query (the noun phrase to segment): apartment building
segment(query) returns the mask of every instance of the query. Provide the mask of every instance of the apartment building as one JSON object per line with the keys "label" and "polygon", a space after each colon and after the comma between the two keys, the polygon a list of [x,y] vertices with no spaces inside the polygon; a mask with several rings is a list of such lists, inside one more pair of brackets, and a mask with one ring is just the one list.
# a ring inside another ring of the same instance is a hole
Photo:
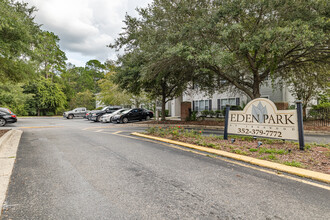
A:
{"label": "apartment building", "polygon": [[[181,112],[181,102],[191,102],[191,109],[196,111],[211,110],[223,110],[228,103],[230,105],[243,106],[248,103],[251,99],[246,95],[242,92],[237,90],[235,91],[217,92],[211,95],[209,95],[197,88],[185,91],[183,95],[167,103],[167,108],[171,117],[179,117]],[[260,88],[261,98],[267,98],[275,102],[288,102],[289,106],[294,105],[295,99],[292,95],[288,86],[284,85],[279,88],[273,88],[270,80]]]}

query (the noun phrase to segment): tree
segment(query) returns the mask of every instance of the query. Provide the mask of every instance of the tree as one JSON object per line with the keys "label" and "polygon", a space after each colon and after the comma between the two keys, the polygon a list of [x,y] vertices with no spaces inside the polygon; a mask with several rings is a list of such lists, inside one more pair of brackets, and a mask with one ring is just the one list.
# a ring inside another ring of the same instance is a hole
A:
{"label": "tree", "polygon": [[60,88],[58,84],[52,82],[51,79],[40,78],[38,81],[31,82],[28,84],[24,86],[24,92],[28,94],[34,94],[33,99],[30,99],[28,102],[30,109],[35,109],[36,115],[40,116],[42,111],[45,115],[46,112],[52,112],[56,114],[58,110],[63,110],[66,103],[66,97],[65,95]]}
{"label": "tree", "polygon": [[[172,0],[156,0],[145,9],[139,9],[140,18],[126,17],[126,25],[125,30],[114,45],[125,45],[126,51],[140,50],[144,51],[146,46],[154,50],[148,50],[152,57],[165,55],[173,57],[179,57],[187,61],[193,66],[198,66],[194,73],[199,73],[197,81],[206,78],[215,82],[219,79],[224,80],[237,89],[243,92],[252,99],[260,97],[260,87],[268,77],[287,79],[287,73],[290,69],[309,64],[316,66],[321,66],[329,62],[329,54],[330,50],[329,43],[329,27],[330,23],[329,14],[330,7],[325,0],[288,1],[284,0],[251,0],[247,1],[235,0],[184,0],[180,1]],[[153,34],[154,31],[163,35]]]}
{"label": "tree", "polygon": [[99,82],[99,86],[101,90],[99,97],[104,104],[109,105],[131,105],[133,96],[122,90],[118,87],[118,85],[113,82],[113,75],[117,73],[113,72],[108,72],[105,77],[105,78],[100,80]]}
{"label": "tree", "polygon": [[[93,97],[100,92],[99,81],[104,78],[104,75],[107,70],[107,65],[102,63],[97,60],[91,60],[86,63],[85,67],[77,67],[71,64],[68,64],[65,70],[66,71],[62,71],[60,76],[61,80],[60,80],[63,88],[63,92],[67,95],[67,102],[71,105],[69,106],[75,105],[76,101],[79,99],[82,94],[87,94],[92,93]],[[88,98],[88,104],[93,100]],[[76,96],[80,93],[78,98]],[[95,102],[93,105],[95,106]]]}
{"label": "tree", "polygon": [[163,58],[146,60],[143,56],[145,56],[146,52],[140,52],[134,51],[134,52],[126,54],[119,59],[121,65],[118,69],[118,73],[114,75],[114,82],[118,84],[121,89],[138,96],[144,92],[150,99],[160,99],[162,104],[162,120],[165,120],[165,106],[167,102],[174,99],[175,97],[180,96],[187,87],[188,82],[191,80],[191,76],[188,72],[192,73],[191,67],[182,62],[178,59],[169,59]]}
{"label": "tree", "polygon": [[152,11],[140,9],[139,12],[142,17],[141,20],[136,19],[127,15],[125,21],[126,25],[125,32],[116,41],[111,47],[116,49],[125,48],[127,53],[119,59],[120,69],[116,75],[115,81],[119,84],[121,88],[126,90],[134,94],[140,94],[143,90],[151,99],[160,99],[162,104],[162,120],[165,120],[165,106],[167,102],[182,94],[191,80],[194,72],[192,62],[188,62],[177,54],[173,50],[169,45],[168,38],[168,28],[164,14],[160,13],[156,10]]}
{"label": "tree", "polygon": [[106,65],[102,64],[100,61],[96,60],[91,60],[87,62],[85,66],[85,71],[93,81],[93,87],[95,87],[91,90],[94,91],[96,93],[100,92],[100,89],[98,85],[98,81],[101,79],[103,79],[106,71]]}
{"label": "tree", "polygon": [[46,79],[50,78],[49,77],[53,78],[55,74],[61,71],[65,68],[65,60],[67,59],[65,54],[60,48],[58,44],[59,40],[58,36],[51,32],[45,31],[42,32],[42,33],[38,35],[37,46],[34,50],[35,54],[35,57],[34,57],[38,64],[39,68],[39,70]]}
{"label": "tree", "polygon": [[329,70],[329,65],[325,65],[321,67],[317,68],[311,64],[307,66],[301,66],[297,69],[293,69],[289,72],[290,76],[287,81],[291,87],[291,92],[298,100],[302,100],[303,112],[303,116],[307,118],[306,110],[310,101],[314,98],[317,98],[319,94],[325,91],[329,88],[329,81],[330,77]]}
{"label": "tree", "polygon": [[31,58],[34,54],[33,47],[36,43],[36,38],[41,31],[39,26],[34,22],[34,18],[32,15],[35,10],[35,7],[29,8],[26,3],[22,3],[9,0],[0,0],[0,12],[1,16],[0,21],[0,76],[2,80],[17,81],[24,79],[32,75],[34,71],[34,67],[31,62]]}
{"label": "tree", "polygon": [[0,83],[0,106],[2,107],[6,107],[8,108],[16,114],[21,116],[28,115],[29,111],[31,111],[27,108],[30,107],[25,103],[33,98],[33,94],[27,94],[23,93],[23,87],[22,89],[23,84],[21,83],[14,84],[10,83]]}
{"label": "tree", "polygon": [[77,107],[85,107],[88,109],[94,109],[95,107],[95,99],[94,95],[91,91],[87,90],[83,92],[78,92],[71,100],[69,104],[70,109],[73,109]]}

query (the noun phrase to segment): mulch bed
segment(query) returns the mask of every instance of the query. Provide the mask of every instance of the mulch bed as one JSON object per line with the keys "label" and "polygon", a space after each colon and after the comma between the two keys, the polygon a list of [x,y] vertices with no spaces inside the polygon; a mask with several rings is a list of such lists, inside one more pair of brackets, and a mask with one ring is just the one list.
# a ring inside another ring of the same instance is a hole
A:
{"label": "mulch bed", "polygon": [[[221,150],[242,155],[250,156],[251,157],[270,161],[315,171],[330,174],[330,144],[305,144],[305,150],[301,151],[297,143],[289,141],[276,140],[272,139],[259,138],[255,140],[251,137],[244,137],[235,135],[229,136],[229,140],[223,140],[222,136],[207,136],[197,135],[193,137],[189,137],[182,135],[173,135],[169,132],[157,132],[153,133],[148,133],[148,135],[156,136],[197,145]],[[262,141],[262,145],[258,148],[258,141]],[[231,142],[234,137],[235,139],[234,143]],[[163,130],[168,129],[172,129],[170,128],[163,128]]]}
{"label": "mulch bed", "polygon": [[[211,120],[205,119],[207,120],[193,121],[182,121],[176,120],[156,121],[154,120],[141,122],[139,123],[148,124],[159,124],[178,125],[191,125],[210,126],[224,126],[225,123],[222,119],[221,121],[216,119],[215,120]],[[306,121],[308,122],[304,122],[304,130],[309,131],[314,131],[329,132],[330,134],[330,126],[314,126],[312,122]]]}
{"label": "mulch bed", "polygon": [[4,135],[7,131],[10,131],[8,130],[2,130],[1,128],[0,133],[0,137]]}
{"label": "mulch bed", "polygon": [[207,120],[201,121],[184,121],[174,120],[158,121],[152,120],[150,121],[146,121],[142,123],[151,124],[161,124],[176,125],[180,124],[181,125],[195,125],[212,126],[224,126],[224,121]]}

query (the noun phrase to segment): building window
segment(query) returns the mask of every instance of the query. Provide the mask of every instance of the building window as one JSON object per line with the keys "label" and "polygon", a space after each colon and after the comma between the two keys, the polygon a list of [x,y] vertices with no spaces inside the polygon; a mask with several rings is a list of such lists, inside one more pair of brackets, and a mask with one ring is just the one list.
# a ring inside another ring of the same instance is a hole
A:
{"label": "building window", "polygon": [[226,105],[235,106],[239,106],[240,104],[240,98],[226,98],[224,99],[218,99],[218,103],[217,101],[218,107],[217,105],[218,109],[218,110],[222,110],[226,108]]}
{"label": "building window", "polygon": [[193,109],[194,111],[198,111],[211,110],[212,106],[212,100],[197,100],[199,101],[195,100],[197,101],[193,101]]}

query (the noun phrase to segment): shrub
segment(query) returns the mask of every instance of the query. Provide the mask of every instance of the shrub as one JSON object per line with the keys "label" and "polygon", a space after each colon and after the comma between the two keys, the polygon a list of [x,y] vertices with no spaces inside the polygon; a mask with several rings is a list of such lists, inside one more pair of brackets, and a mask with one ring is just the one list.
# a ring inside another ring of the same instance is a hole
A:
{"label": "shrub", "polygon": [[330,119],[330,103],[321,103],[323,104],[315,105],[313,106],[309,113],[309,117],[311,117],[315,119]]}
{"label": "shrub", "polygon": [[217,110],[215,111],[216,117],[220,117],[221,115],[221,110]]}
{"label": "shrub", "polygon": [[215,115],[216,117],[216,115],[215,111],[211,110],[209,112],[210,117],[213,118]]}
{"label": "shrub", "polygon": [[208,110],[204,110],[201,112],[202,116],[206,116],[205,117],[209,115],[210,113],[210,111]]}
{"label": "shrub", "polygon": [[[244,109],[240,106],[232,105],[231,107],[230,105],[230,110],[242,110]],[[225,113],[226,109],[225,107],[221,112],[222,112],[223,116],[225,116],[225,115],[226,111]]]}
{"label": "shrub", "polygon": [[[166,109],[165,112],[165,117],[169,117],[169,110]],[[163,113],[160,112],[160,118],[162,115],[161,114]]]}

